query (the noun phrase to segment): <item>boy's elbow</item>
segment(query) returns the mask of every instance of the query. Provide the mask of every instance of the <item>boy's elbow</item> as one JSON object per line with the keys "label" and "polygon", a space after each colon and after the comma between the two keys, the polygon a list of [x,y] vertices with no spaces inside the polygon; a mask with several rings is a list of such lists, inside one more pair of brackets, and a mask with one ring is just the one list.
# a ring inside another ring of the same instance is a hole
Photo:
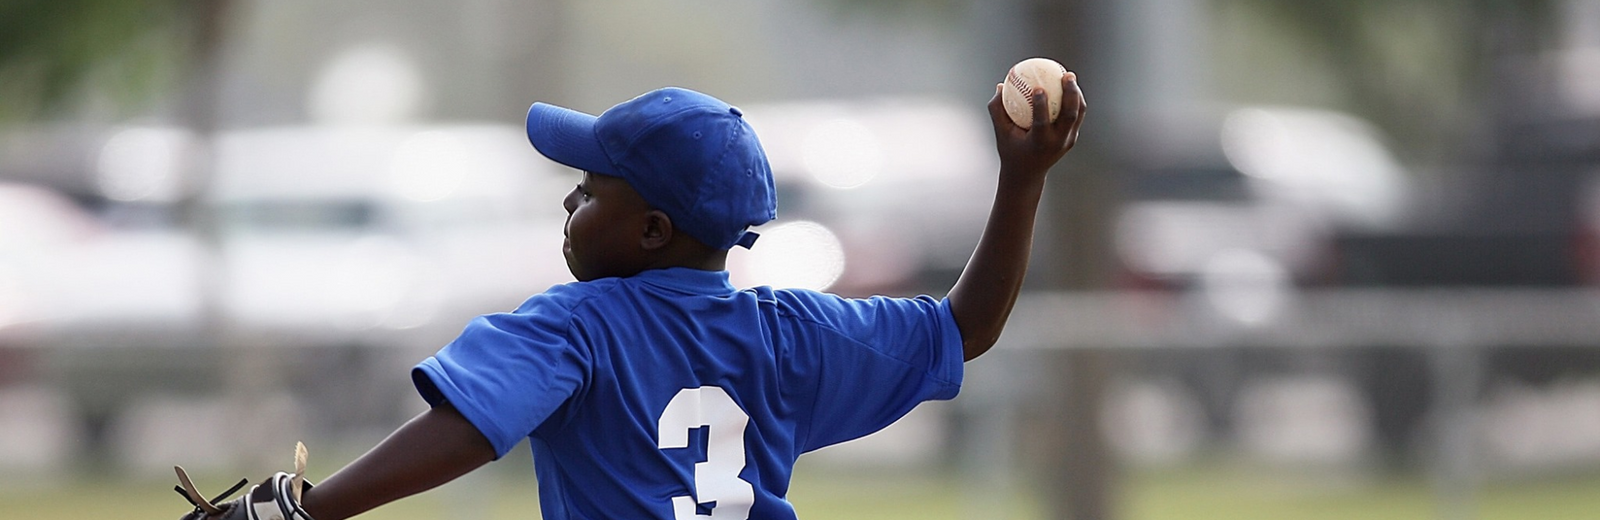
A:
{"label": "boy's elbow", "polygon": [[1005,316],[975,316],[961,313],[962,308],[957,308],[955,317],[957,326],[961,336],[964,361],[970,361],[987,352],[997,343],[1005,324]]}
{"label": "boy's elbow", "polygon": [[987,352],[995,345],[998,339],[997,335],[985,335],[984,337],[965,340],[963,342],[963,354],[964,362],[969,362]]}

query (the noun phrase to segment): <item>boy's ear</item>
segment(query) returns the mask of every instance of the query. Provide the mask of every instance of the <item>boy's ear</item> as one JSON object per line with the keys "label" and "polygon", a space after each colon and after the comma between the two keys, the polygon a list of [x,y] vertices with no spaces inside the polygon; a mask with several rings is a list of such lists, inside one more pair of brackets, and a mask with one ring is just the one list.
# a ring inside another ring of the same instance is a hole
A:
{"label": "boy's ear", "polygon": [[641,240],[641,247],[646,250],[653,250],[663,248],[672,240],[674,229],[670,217],[660,210],[651,210],[646,215],[646,228]]}

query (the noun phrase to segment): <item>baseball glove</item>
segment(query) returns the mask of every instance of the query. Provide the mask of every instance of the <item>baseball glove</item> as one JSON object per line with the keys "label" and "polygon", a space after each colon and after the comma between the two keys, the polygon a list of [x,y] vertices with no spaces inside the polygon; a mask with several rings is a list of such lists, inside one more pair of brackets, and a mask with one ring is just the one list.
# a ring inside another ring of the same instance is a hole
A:
{"label": "baseball glove", "polygon": [[216,504],[246,485],[249,481],[243,479],[217,497],[207,500],[197,490],[181,466],[175,468],[180,484],[173,488],[195,507],[179,520],[313,520],[299,504],[304,492],[312,488],[312,483],[303,478],[306,460],[306,452],[303,444],[296,443],[295,474],[279,472],[253,487],[242,496],[221,504]]}

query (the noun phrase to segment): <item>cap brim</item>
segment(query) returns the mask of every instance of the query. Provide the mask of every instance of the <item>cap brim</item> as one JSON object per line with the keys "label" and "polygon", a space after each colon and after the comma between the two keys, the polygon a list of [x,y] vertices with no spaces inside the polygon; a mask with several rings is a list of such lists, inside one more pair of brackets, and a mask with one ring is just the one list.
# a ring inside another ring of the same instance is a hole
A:
{"label": "cap brim", "polygon": [[594,129],[597,117],[592,115],[544,103],[535,103],[529,109],[526,120],[526,133],[535,149],[551,160],[581,170],[604,174],[615,175],[611,162],[600,145]]}

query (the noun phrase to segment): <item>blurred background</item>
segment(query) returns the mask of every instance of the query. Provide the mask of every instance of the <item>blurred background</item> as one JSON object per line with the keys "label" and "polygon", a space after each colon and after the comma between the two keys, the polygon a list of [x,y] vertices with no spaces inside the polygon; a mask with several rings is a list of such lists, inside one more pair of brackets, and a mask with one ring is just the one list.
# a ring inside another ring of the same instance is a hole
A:
{"label": "blurred background", "polygon": [[[989,211],[996,162],[985,105],[1011,62],[1048,55],[1077,72],[1092,109],[1080,143],[1052,175],[1027,289],[997,350],[970,365],[960,398],[925,405],[887,431],[802,458],[790,498],[807,518],[1281,519],[1286,518],[1600,518],[1600,82],[1600,0],[457,0],[0,0],[0,518],[175,517],[188,507],[169,491],[172,464],[185,465],[207,491],[288,467],[296,439],[311,446],[311,478],[322,479],[425,407],[410,386],[407,369],[451,339],[472,315],[503,310],[569,276],[560,257],[561,199],[579,175],[540,158],[521,133],[526,106],[539,100],[594,112],[661,85],[697,88],[741,106],[767,146],[781,194],[779,219],[762,227],[762,246],[730,258],[735,284],[805,287],[852,296],[942,294],[959,274]],[[483,471],[366,516],[374,518],[537,518],[537,502],[526,447]]]}

